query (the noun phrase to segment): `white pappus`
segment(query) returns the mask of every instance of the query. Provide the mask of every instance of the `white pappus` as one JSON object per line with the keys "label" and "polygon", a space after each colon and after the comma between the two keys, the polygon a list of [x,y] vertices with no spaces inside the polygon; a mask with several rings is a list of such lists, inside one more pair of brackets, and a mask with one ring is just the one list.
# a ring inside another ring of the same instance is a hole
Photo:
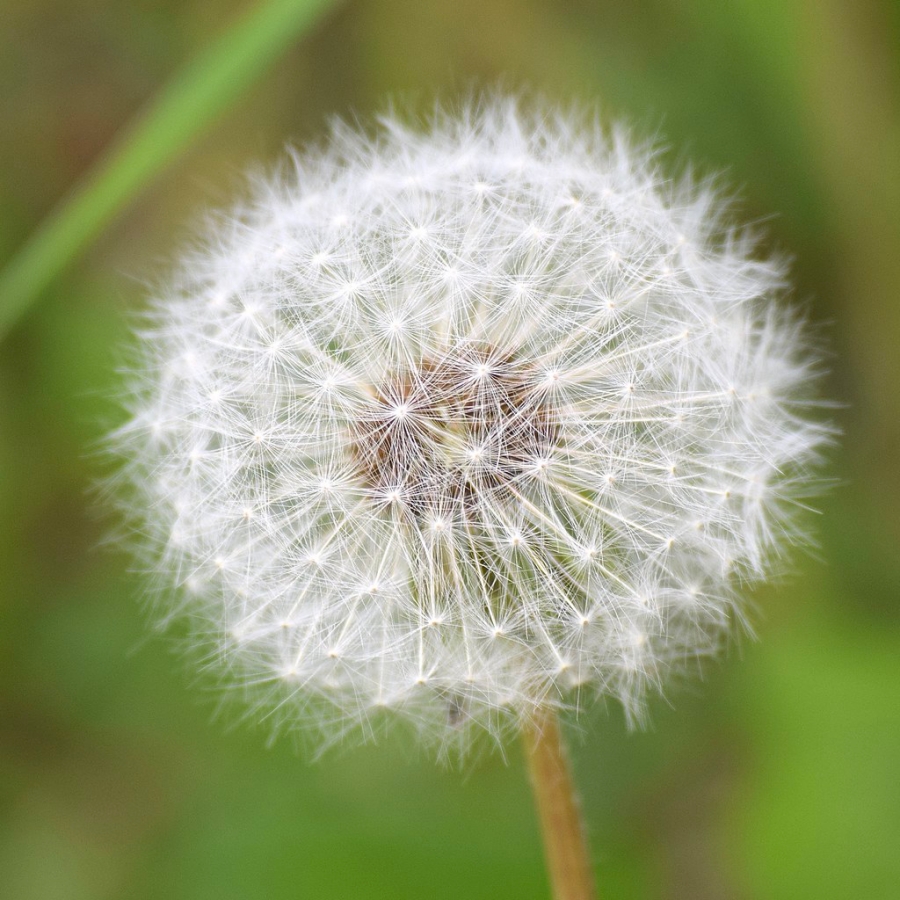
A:
{"label": "white pappus", "polygon": [[740,586],[770,575],[784,546],[798,536],[795,516],[830,430],[813,415],[817,360],[798,318],[777,305],[787,286],[782,262],[758,258],[751,234],[728,226],[719,197],[708,184],[663,179],[650,152],[584,116],[499,98],[437,115],[420,131],[389,115],[367,136],[341,125],[321,150],[293,155],[291,169],[260,181],[248,202],[213,220],[154,303],[137,342],[140,361],[130,374],[129,421],[112,437],[127,485],[125,505],[148,564],[169,587],[168,615],[183,616],[227,684],[248,691],[252,707],[282,725],[305,724],[329,741],[353,726],[369,732],[382,720],[404,719],[440,745],[465,744],[480,729],[496,735],[545,706],[576,708],[597,695],[619,698],[630,717],[639,717],[648,688],[662,686],[670,673],[716,651],[741,614]]}

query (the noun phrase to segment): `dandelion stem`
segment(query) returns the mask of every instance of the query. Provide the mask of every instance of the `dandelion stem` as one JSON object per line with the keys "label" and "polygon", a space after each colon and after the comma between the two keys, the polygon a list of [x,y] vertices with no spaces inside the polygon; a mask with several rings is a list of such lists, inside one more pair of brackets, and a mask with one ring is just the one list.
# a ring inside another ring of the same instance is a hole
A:
{"label": "dandelion stem", "polygon": [[596,897],[590,857],[577,797],[556,713],[552,710],[544,710],[537,718],[523,729],[523,741],[541,827],[547,864],[554,900],[592,900]]}

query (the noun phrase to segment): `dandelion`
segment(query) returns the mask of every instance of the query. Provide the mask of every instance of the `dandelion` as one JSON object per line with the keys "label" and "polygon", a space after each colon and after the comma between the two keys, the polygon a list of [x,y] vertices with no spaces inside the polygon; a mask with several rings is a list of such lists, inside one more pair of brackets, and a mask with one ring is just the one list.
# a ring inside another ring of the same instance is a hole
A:
{"label": "dandelion", "polygon": [[829,430],[810,417],[816,360],[798,318],[776,305],[787,286],[782,262],[758,258],[752,234],[730,227],[711,185],[664,180],[652,153],[574,113],[524,112],[515,100],[499,99],[438,116],[421,132],[389,115],[373,135],[338,127],[322,150],[292,155],[290,170],[260,181],[250,202],[213,221],[152,307],[132,381],[131,418],[114,439],[126,462],[130,510],[152,568],[180,590],[169,614],[184,617],[230,684],[247,691],[253,709],[331,740],[354,728],[370,733],[383,721],[406,721],[426,740],[464,751],[479,730],[501,739],[508,729],[554,736],[553,710],[580,708],[596,696],[617,698],[633,721],[641,718],[646,695],[686,665],[713,654],[742,615],[739,587],[772,574],[787,543],[799,536],[796,515]]}

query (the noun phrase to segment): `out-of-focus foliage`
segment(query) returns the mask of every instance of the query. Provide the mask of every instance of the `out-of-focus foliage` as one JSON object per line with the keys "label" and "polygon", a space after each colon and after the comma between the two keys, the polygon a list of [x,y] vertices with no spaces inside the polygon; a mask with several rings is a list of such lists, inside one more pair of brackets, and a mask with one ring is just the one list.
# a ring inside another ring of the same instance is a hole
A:
{"label": "out-of-focus foliage", "polygon": [[[538,836],[520,760],[489,757],[465,773],[442,771],[399,742],[335,753],[312,765],[285,740],[265,748],[265,731],[213,717],[215,695],[196,689],[166,639],[149,635],[138,606],[143,580],[128,573],[127,555],[99,547],[107,528],[89,491],[104,467],[93,448],[116,416],[117,352],[144,289],[201,207],[228,202],[248,162],[276,159],[285,141],[315,139],[329,114],[371,113],[391,97],[416,105],[496,81],[591,103],[667,141],[666,163],[674,169],[687,157],[736,187],[742,218],[759,219],[773,245],[793,254],[797,297],[820,322],[832,354],[828,393],[847,404],[836,416],[846,433],[832,468],[840,483],[823,502],[817,554],[798,557],[794,578],[756,595],[758,642],[746,641],[701,683],[674,689],[654,710],[652,731],[628,735],[616,709],[585,718],[575,758],[604,897],[890,900],[900,894],[900,701],[900,352],[900,7],[888,0],[655,0],[549,3],[538,0],[348,2],[285,59],[96,243],[84,262],[61,277],[0,348],[0,896],[15,898],[217,898],[539,898],[547,895]],[[3,0],[0,17],[0,264],[9,258],[129,119],[178,68],[248,7],[237,2]]]}
{"label": "out-of-focus foliage", "polygon": [[152,182],[155,176],[248,88],[330,5],[331,0],[266,0],[192,60],[155,95],[59,205],[33,233],[0,273],[0,340],[49,283],[94,240],[107,224]]}

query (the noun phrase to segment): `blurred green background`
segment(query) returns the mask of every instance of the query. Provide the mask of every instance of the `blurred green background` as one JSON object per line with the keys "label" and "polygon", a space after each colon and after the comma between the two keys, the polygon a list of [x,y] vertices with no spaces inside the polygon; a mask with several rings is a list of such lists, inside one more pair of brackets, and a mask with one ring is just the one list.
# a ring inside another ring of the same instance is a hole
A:
{"label": "blurred green background", "polygon": [[[841,483],[823,500],[817,552],[798,556],[794,577],[755,596],[759,642],[745,641],[700,683],[679,688],[654,705],[651,730],[628,734],[618,709],[596,710],[581,720],[574,753],[603,898],[890,900],[900,896],[900,63],[900,5],[892,0],[384,0],[357,0],[339,5],[291,48],[44,292],[0,347],[0,896],[13,900],[303,898],[540,898],[548,896],[537,829],[517,748],[450,772],[398,741],[340,750],[312,764],[285,738],[268,747],[266,731],[215,717],[216,697],[191,685],[191,675],[139,610],[143,586],[124,555],[100,548],[108,526],[89,492],[102,470],[95,443],[119,415],[113,400],[126,320],[204,205],[227,203],[249,162],[274,162],[286,142],[315,139],[332,113],[369,115],[391,98],[413,103],[497,83],[595,103],[645,134],[664,136],[673,170],[690,158],[704,171],[720,171],[740,193],[742,218],[765,222],[772,246],[793,254],[797,298],[822,325],[833,355],[826,394],[845,405],[836,416],[845,434],[830,471]],[[3,0],[0,9],[0,269],[143,104],[250,7],[236,0]]]}

